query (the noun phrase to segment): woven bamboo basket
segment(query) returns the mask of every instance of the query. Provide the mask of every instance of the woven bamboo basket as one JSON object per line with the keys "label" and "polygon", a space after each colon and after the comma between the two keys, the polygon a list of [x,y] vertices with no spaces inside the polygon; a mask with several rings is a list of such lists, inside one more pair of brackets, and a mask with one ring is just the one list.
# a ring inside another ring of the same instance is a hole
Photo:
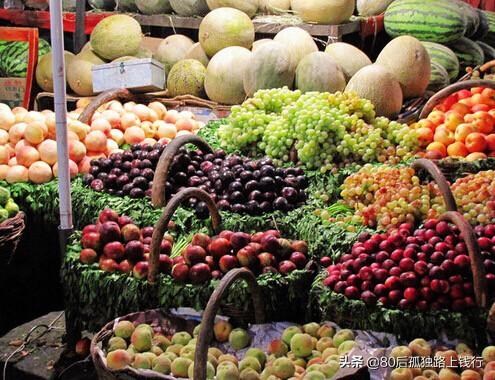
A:
{"label": "woven bamboo basket", "polygon": [[17,215],[4,221],[4,222],[0,224],[0,264],[6,264],[10,262],[17,248],[17,246],[22,237],[22,235],[25,229],[25,215],[23,212],[19,212]]}

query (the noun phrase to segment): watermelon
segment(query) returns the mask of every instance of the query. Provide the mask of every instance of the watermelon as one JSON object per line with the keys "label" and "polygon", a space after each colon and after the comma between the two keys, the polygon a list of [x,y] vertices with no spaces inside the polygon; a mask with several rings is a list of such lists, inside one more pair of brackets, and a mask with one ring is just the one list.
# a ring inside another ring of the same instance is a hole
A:
{"label": "watermelon", "polygon": [[483,49],[473,41],[464,37],[449,45],[449,46],[456,55],[458,57],[461,68],[465,69],[467,67],[473,67],[481,65],[485,62],[485,59]]}
{"label": "watermelon", "polygon": [[437,92],[450,84],[449,75],[446,69],[441,65],[432,61],[431,64],[431,75],[429,84],[427,89],[430,91]]}
{"label": "watermelon", "polygon": [[479,17],[479,24],[478,29],[472,37],[471,35],[471,39],[476,40],[480,40],[484,39],[487,35],[489,31],[489,22],[486,14],[482,10],[478,9],[477,8],[477,12]]}
{"label": "watermelon", "polygon": [[447,0],[395,0],[387,9],[385,13],[384,23],[386,32],[393,37],[404,35],[409,35],[424,41],[429,41],[443,43],[447,43],[455,41],[464,36],[467,26],[467,22],[462,10],[458,5]]}
{"label": "watermelon", "polygon": [[495,45],[495,12],[483,11],[482,11],[486,17],[486,19],[488,23],[488,31],[485,36],[482,40],[490,45]]}
{"label": "watermelon", "polygon": [[450,81],[452,82],[456,80],[459,74],[460,68],[459,60],[454,52],[449,48],[441,44],[430,42],[425,42],[421,42],[428,52],[430,57],[430,60],[444,67],[449,74]]}
{"label": "watermelon", "polygon": [[455,4],[456,2],[460,8],[466,19],[466,28],[465,37],[470,37],[474,35],[477,31],[480,25],[480,17],[476,9],[471,6],[471,5],[467,3],[462,0],[454,0]]}
{"label": "watermelon", "polygon": [[[29,57],[28,42],[9,42],[5,48],[1,49],[0,58],[0,71],[7,77],[26,77]],[[38,58],[50,52],[51,50],[50,44],[46,41],[40,38],[38,48]]]}
{"label": "watermelon", "polygon": [[495,60],[495,48],[481,41],[476,41],[476,44],[480,47],[481,47],[484,53],[485,59],[485,61]]}

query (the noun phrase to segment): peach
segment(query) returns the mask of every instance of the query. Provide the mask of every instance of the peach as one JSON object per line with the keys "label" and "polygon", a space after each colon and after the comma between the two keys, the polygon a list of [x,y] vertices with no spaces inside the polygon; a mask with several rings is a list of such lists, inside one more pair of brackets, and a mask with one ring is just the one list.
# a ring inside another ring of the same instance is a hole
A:
{"label": "peach", "polygon": [[45,124],[41,122],[37,121],[33,121],[27,125],[24,134],[24,138],[29,142],[34,145],[40,144],[45,138],[47,134],[47,128]]}
{"label": "peach", "polygon": [[39,144],[38,149],[40,156],[41,160],[45,162],[50,165],[54,165],[57,161],[58,157],[57,156],[57,143],[53,140],[48,139]]}
{"label": "peach", "polygon": [[485,371],[483,376],[483,380],[495,380],[495,370],[490,370],[492,371]]}
{"label": "peach", "polygon": [[[74,178],[79,174],[79,170],[78,166],[73,160],[69,160],[69,164],[70,178]],[[55,177],[58,177],[58,163],[55,163],[52,169]]]}
{"label": "peach", "polygon": [[45,183],[50,181],[53,177],[52,170],[50,166],[45,162],[41,161],[37,161],[32,164],[29,168],[28,173],[29,180],[34,183],[39,184]]}
{"label": "peach", "polygon": [[89,132],[84,140],[84,142],[88,150],[96,152],[103,152],[106,150],[107,146],[107,138],[105,134],[103,132],[99,131],[92,131],[90,132]]}
{"label": "peach", "polygon": [[428,115],[427,119],[428,119],[436,126],[438,126],[444,122],[445,118],[445,113],[441,111],[435,110]]}
{"label": "peach", "polygon": [[450,108],[450,109],[455,111],[461,115],[463,116],[469,113],[470,111],[470,107],[465,104],[461,103],[454,103]]}
{"label": "peach", "polygon": [[135,328],[132,322],[124,320],[122,320],[117,323],[114,328],[114,332],[115,336],[125,339],[129,339],[134,331]]}
{"label": "peach", "polygon": [[106,359],[108,368],[114,370],[118,370],[122,369],[131,364],[132,360],[132,356],[126,350],[122,349],[117,349],[117,350],[109,352]]}
{"label": "peach", "polygon": [[102,118],[94,120],[91,124],[90,131],[95,131],[97,130],[103,132],[108,137],[112,128],[112,127],[110,123],[107,119]]}
{"label": "peach", "polygon": [[427,128],[431,130],[433,133],[436,128],[436,126],[431,120],[427,119],[423,119],[416,123],[416,127],[419,128]]}
{"label": "peach", "polygon": [[69,146],[69,155],[70,159],[77,163],[81,162],[86,155],[87,149],[86,151],[86,147],[82,142],[78,141],[69,141],[68,148]]}
{"label": "peach", "polygon": [[2,129],[0,129],[0,144],[3,145],[8,143],[9,141],[9,133],[6,131]]}
{"label": "peach", "polygon": [[445,145],[439,142],[433,142],[427,146],[426,150],[429,151],[434,151],[438,152],[441,156],[442,158],[447,156],[447,151]]}
{"label": "peach", "polygon": [[464,120],[469,123],[472,123],[476,130],[478,132],[487,134],[492,132],[495,125],[495,120],[488,112],[482,111],[478,111],[473,114],[469,114],[465,116]]}
{"label": "peach", "polygon": [[143,121],[140,126],[143,131],[144,131],[146,139],[147,138],[152,138],[156,135],[157,129],[157,127],[150,121]]}
{"label": "peach", "polygon": [[308,357],[312,352],[313,347],[313,343],[310,335],[308,334],[296,333],[290,341],[290,346],[291,350],[297,357],[302,358]]}
{"label": "peach", "polygon": [[477,372],[473,370],[469,369],[465,370],[461,373],[461,380],[482,380],[482,379],[481,375]]}
{"label": "peach", "polygon": [[179,112],[176,110],[168,110],[165,116],[164,121],[167,121],[165,122],[175,124],[179,117]]}
{"label": "peach", "polygon": [[444,126],[443,125],[438,127],[437,128],[434,134],[434,141],[439,142],[446,146],[447,146],[455,142],[454,135],[454,133],[449,130]]}
{"label": "peach", "polygon": [[146,106],[142,104],[136,104],[133,108],[132,112],[142,121],[151,121],[150,109]]}
{"label": "peach", "polygon": [[153,102],[148,105],[148,108],[154,111],[157,115],[158,119],[163,120],[167,112],[165,105],[159,102]]}
{"label": "peach", "polygon": [[467,161],[473,161],[485,159],[487,158],[487,155],[485,153],[479,152],[475,152],[469,154],[465,157]]}
{"label": "peach", "polygon": [[117,143],[113,140],[112,139],[108,139],[107,142],[107,147],[106,151],[107,155],[108,155],[114,152],[114,151],[119,149],[119,147]]}
{"label": "peach", "polygon": [[236,328],[231,331],[231,332],[229,336],[229,342],[231,347],[235,350],[239,350],[244,348],[248,346],[250,342],[251,338],[246,330],[240,328]]}
{"label": "peach", "polygon": [[16,120],[16,117],[12,111],[8,110],[0,110],[0,127],[2,130],[9,131],[11,127],[15,124]]}
{"label": "peach", "polygon": [[454,136],[456,141],[463,142],[464,142],[467,136],[472,133],[475,132],[475,128],[472,124],[464,123],[458,126],[455,132]]}
{"label": "peach", "polygon": [[138,126],[142,123],[136,114],[129,112],[127,112],[122,115],[121,120],[121,124],[120,128],[124,131],[129,128],[134,126]]}
{"label": "peach", "polygon": [[450,368],[451,367],[457,366],[458,360],[458,356],[456,351],[452,350],[448,350],[444,351],[439,351],[435,354],[435,358],[436,357],[444,358],[445,366]]}
{"label": "peach", "polygon": [[9,131],[9,140],[10,142],[15,144],[22,139],[23,139],[25,131],[27,124],[25,123],[19,123],[12,126]]}
{"label": "peach", "polygon": [[277,358],[273,363],[272,368],[273,374],[281,379],[287,379],[293,376],[295,372],[295,367],[291,360],[287,358],[283,357],[279,358]]}
{"label": "peach", "polygon": [[451,369],[447,368],[443,368],[439,371],[438,375],[440,380],[459,380],[462,378],[456,372]]}
{"label": "peach", "polygon": [[154,145],[157,143],[157,140],[153,138],[145,138],[142,143],[145,144],[153,146]]}
{"label": "peach", "polygon": [[125,142],[124,138],[124,134],[121,130],[117,129],[112,129],[110,132],[110,138],[116,142],[119,146],[123,145]]}
{"label": "peach", "polygon": [[458,111],[452,110],[454,111],[448,111],[445,115],[444,126],[445,124],[446,128],[452,132],[456,132],[455,131],[458,125],[463,123],[464,119],[462,115],[457,112]]}
{"label": "peach", "polygon": [[389,380],[413,380],[413,376],[411,371],[407,368],[396,368],[390,373]]}
{"label": "peach", "polygon": [[14,152],[17,156],[18,155],[22,148],[27,147],[25,146],[33,147],[33,145],[28,142],[24,139],[21,139],[20,141],[15,144],[14,148]]}
{"label": "peach", "polygon": [[117,112],[119,114],[121,114],[125,111],[121,102],[117,100],[111,100],[107,105],[107,109],[110,110]]}
{"label": "peach", "polygon": [[466,157],[469,153],[469,152],[466,147],[462,142],[453,142],[455,143],[449,145],[447,148],[447,154],[451,157]]}
{"label": "peach", "polygon": [[89,131],[90,127],[83,123],[77,120],[71,120],[68,124],[68,131],[72,131],[78,135],[80,141],[84,141]]}
{"label": "peach", "polygon": [[491,98],[495,97],[495,90],[491,88],[484,88],[481,93],[484,97]]}
{"label": "peach", "polygon": [[131,112],[133,108],[136,104],[135,102],[131,101],[126,103],[123,105],[124,110],[128,112]]}
{"label": "peach", "polygon": [[91,158],[87,156],[86,156],[79,162],[78,166],[79,172],[82,174],[88,174],[91,167],[90,161],[91,163]]}
{"label": "peach", "polygon": [[72,141],[79,141],[79,137],[75,132],[71,131],[67,131],[67,138],[69,142]]}
{"label": "peach", "polygon": [[131,144],[141,143],[145,138],[145,133],[140,127],[136,127],[134,126],[126,129],[124,133],[124,139],[126,143]]}
{"label": "peach", "polygon": [[431,129],[425,127],[421,127],[421,128],[416,129],[416,131],[418,135],[418,141],[420,142],[421,146],[426,146],[433,141],[433,137],[434,135]]}
{"label": "peach", "polygon": [[487,148],[487,144],[486,139],[484,134],[476,132],[472,132],[474,133],[470,133],[466,138],[465,143],[467,150],[472,153],[475,152],[483,152]]}
{"label": "peach", "polygon": [[179,131],[185,130],[188,131],[192,131],[195,129],[194,126],[195,122],[193,120],[185,118],[179,118],[176,122],[176,130]]}
{"label": "peach", "polygon": [[28,172],[27,168],[21,165],[13,165],[15,166],[11,166],[7,172],[6,177],[6,181],[9,183],[23,182],[27,182],[29,178]]}
{"label": "peach", "polygon": [[8,162],[10,158],[10,151],[8,147],[6,146],[0,146],[0,164],[5,165],[3,164],[8,164]]}
{"label": "peach", "polygon": [[228,341],[229,337],[230,334],[233,329],[232,325],[227,321],[223,320],[220,320],[214,324],[213,330],[215,338],[218,342],[224,342]]}
{"label": "peach", "polygon": [[108,121],[111,126],[111,128],[120,128],[121,122],[121,118],[119,113],[115,111],[111,110],[106,110],[102,112],[101,117],[107,121]]}
{"label": "peach", "polygon": [[56,135],[56,120],[55,113],[51,112],[45,116],[45,126],[46,124],[48,130],[47,133],[47,137],[53,139],[55,139]]}
{"label": "peach", "polygon": [[168,138],[172,139],[176,137],[177,131],[176,126],[173,124],[164,122],[164,121],[159,120],[154,123],[154,124],[157,128],[157,134],[158,138]]}
{"label": "peach", "polygon": [[9,166],[13,166],[17,165],[17,159],[16,157],[12,157],[9,161],[8,164]]}
{"label": "peach", "polygon": [[179,131],[178,130],[176,137],[179,137],[185,135],[189,135],[194,134],[191,131],[183,130]]}
{"label": "peach", "polygon": [[286,355],[288,351],[288,346],[281,340],[276,339],[270,342],[268,346],[267,351],[268,353],[277,356],[275,357],[280,357]]}
{"label": "peach", "polygon": [[44,122],[45,118],[44,115],[39,112],[33,111],[29,111],[24,117],[24,122],[28,123],[28,124],[34,121],[40,122]]}
{"label": "peach", "polygon": [[25,146],[21,148],[16,156],[18,164],[23,166],[28,167],[32,164],[40,159],[40,156],[38,151],[34,147],[30,146]]}
{"label": "peach", "polygon": [[7,173],[10,167],[7,165],[4,164],[0,165],[0,180],[5,180],[7,175]]}
{"label": "peach", "polygon": [[81,98],[77,100],[76,105],[77,108],[85,108],[90,104],[92,99],[90,98]]}

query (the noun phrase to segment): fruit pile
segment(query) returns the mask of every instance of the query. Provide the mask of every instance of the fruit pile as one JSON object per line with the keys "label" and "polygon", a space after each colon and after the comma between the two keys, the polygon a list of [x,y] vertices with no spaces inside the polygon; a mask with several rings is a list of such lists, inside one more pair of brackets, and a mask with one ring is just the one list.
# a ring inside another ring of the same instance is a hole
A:
{"label": "fruit pile", "polygon": [[[406,364],[404,365],[397,364],[388,376],[386,380],[426,379],[449,380],[489,380],[495,378],[495,346],[488,346],[483,349],[480,357],[476,356],[471,348],[464,343],[457,344],[454,349],[444,346],[434,346],[423,339],[420,338],[412,340],[408,345],[393,347],[389,354],[390,363],[394,362]],[[414,363],[414,357],[419,357],[421,362],[427,358],[431,358],[432,362],[436,364],[427,368],[413,368],[410,364]]]}
{"label": "fruit pile", "polygon": [[416,131],[423,148],[427,148],[424,157],[435,159],[450,157],[464,158],[471,161],[495,156],[495,90],[488,88],[476,87],[469,90],[461,90],[451,95],[445,99],[424,119],[412,126]]}
{"label": "fruit pile", "polygon": [[[147,276],[149,267],[148,261],[152,236],[154,228],[150,227],[140,228],[133,223],[132,219],[126,216],[119,216],[114,210],[106,209],[100,213],[96,224],[86,225],[82,231],[81,241],[82,248],[79,258],[83,264],[90,264],[98,263],[101,270],[111,273],[118,271],[124,273],[131,273],[135,278],[142,279]],[[174,240],[168,233],[162,241],[160,249],[160,273],[170,273],[174,261],[170,257]]]}
{"label": "fruit pile", "polygon": [[[253,160],[234,155],[226,156],[222,149],[210,154],[204,154],[200,151],[191,151],[181,148],[173,160],[168,176],[165,190],[168,198],[186,187],[197,187],[209,193],[220,210],[224,210],[255,215],[276,210],[289,211],[304,204],[307,196],[304,190],[309,184],[301,168],[277,168],[270,159]],[[120,196],[125,195],[138,198],[151,194],[154,170],[165,146],[158,144],[154,146],[140,144],[131,146],[131,150],[112,154],[108,159],[102,158],[91,162],[90,173],[84,177],[85,184],[98,191],[103,191]],[[200,217],[208,217],[208,211],[205,203],[192,199],[190,203]]]}
{"label": "fruit pile", "polygon": [[9,218],[16,216],[19,211],[19,207],[12,198],[10,192],[7,188],[0,186],[0,224]]}
{"label": "fruit pile", "polygon": [[[415,224],[431,217],[436,217],[444,206],[443,197],[439,194],[438,187],[433,183],[422,183],[413,169],[408,167],[374,166],[367,164],[357,172],[347,177],[342,184],[339,204],[343,204],[353,210],[352,215],[342,217],[340,216],[335,217],[327,210],[317,210],[317,215],[330,222],[341,221],[367,226],[384,230],[396,227],[403,223],[410,223]],[[322,198],[325,194],[315,194]]]}
{"label": "fruit pile", "polygon": [[[191,242],[177,255],[172,254],[174,239],[169,235],[165,235],[160,247],[159,265],[161,273],[170,275],[179,282],[204,283],[213,278],[220,279],[226,273],[234,268],[247,267],[257,274],[272,272],[286,275],[297,269],[304,269],[308,261],[308,247],[305,241],[293,241],[281,238],[279,231],[269,230],[251,235],[243,232],[222,231],[218,236],[211,237],[202,233],[194,234]],[[100,213],[97,223],[83,227],[81,241],[80,262],[90,265],[98,262],[101,270],[108,272],[132,273],[135,278],[141,279],[147,277],[149,268],[149,256],[153,227],[145,227],[141,229],[128,217],[119,215],[111,209],[105,209]]]}
{"label": "fruit pile", "polygon": [[[403,224],[398,228],[383,234],[362,234],[357,243],[353,245],[351,252],[343,255],[337,263],[329,265],[326,270],[328,275],[324,280],[324,285],[350,299],[359,299],[369,305],[374,305],[378,303],[387,308],[414,309],[422,311],[444,309],[459,311],[474,307],[473,284],[470,261],[466,246],[460,235],[458,228],[446,222],[432,219],[425,222],[422,228],[414,230],[411,224]],[[486,273],[487,287],[492,298],[495,281],[495,224],[476,228],[478,243],[481,249]]]}
{"label": "fruit pile", "polygon": [[[80,122],[78,118],[88,103],[89,99],[82,99],[77,104],[78,108],[68,114],[69,162],[70,171],[72,178],[80,173],[88,173],[92,159],[105,158],[115,152],[119,152],[129,144],[143,143],[152,144],[159,142],[165,144],[178,135],[196,133],[204,124],[195,120],[193,113],[167,110],[163,104],[156,102],[146,105],[130,102],[123,104],[115,100],[102,106],[94,115],[89,126]],[[21,182],[46,183],[58,175],[55,113],[48,110],[42,112],[28,111],[20,106],[11,110],[6,104],[0,104],[0,178],[10,183]]]}
{"label": "fruit pile", "polygon": [[261,90],[241,105],[233,107],[227,124],[220,127],[218,134],[223,147],[229,150],[240,150],[244,152],[262,152],[273,158],[286,162],[290,161],[293,149],[297,152],[298,159],[309,168],[316,168],[324,172],[331,170],[335,164],[378,162],[394,162],[411,157],[418,150],[416,130],[382,117],[376,118],[373,105],[367,100],[358,98],[354,93],[343,93],[337,92],[333,94],[312,92],[304,93],[285,89]]}
{"label": "fruit pile", "polygon": [[[342,329],[337,332],[330,324],[309,323],[303,326],[291,326],[285,329],[280,338],[270,342],[266,350],[253,347],[246,350],[241,361],[237,351],[248,347],[251,342],[250,333],[240,328],[234,328],[229,322],[220,321],[214,324],[213,331],[215,338],[214,346],[209,347],[207,359],[207,379],[216,379],[220,380],[237,379],[243,380],[277,378],[283,380],[294,378],[317,380],[333,378],[340,368],[339,362],[340,358],[347,355],[353,348],[358,346],[354,333],[350,330]],[[120,370],[130,366],[136,369],[149,369],[178,378],[193,378],[196,342],[201,326],[197,325],[192,333],[181,331],[169,335],[147,324],[135,325],[129,321],[119,321],[114,328],[114,336],[110,338],[106,347],[106,359],[107,367],[113,370]],[[235,355],[225,353],[224,348],[236,351]]]}

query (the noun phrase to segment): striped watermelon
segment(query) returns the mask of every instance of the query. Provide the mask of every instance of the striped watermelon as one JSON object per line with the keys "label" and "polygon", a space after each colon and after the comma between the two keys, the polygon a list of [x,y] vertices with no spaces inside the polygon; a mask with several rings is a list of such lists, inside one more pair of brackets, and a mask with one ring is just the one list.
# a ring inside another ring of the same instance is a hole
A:
{"label": "striped watermelon", "polygon": [[410,35],[424,41],[429,41],[443,43],[453,42],[464,36],[467,26],[466,18],[463,14],[462,9],[454,2],[447,0],[396,0],[386,9],[384,22],[385,29],[390,36],[395,37],[403,35]]}
{"label": "striped watermelon", "polygon": [[432,61],[431,64],[431,75],[429,84],[427,89],[428,91],[437,92],[443,88],[444,88],[450,84],[449,74],[446,69],[441,65]]}
{"label": "striped watermelon", "polygon": [[454,0],[455,3],[457,3],[466,18],[466,28],[465,37],[470,37],[474,35],[477,31],[480,25],[480,17],[478,13],[476,8],[473,7],[469,4],[462,0]]}
{"label": "striped watermelon", "polygon": [[485,12],[479,9],[477,9],[478,14],[480,22],[479,25],[478,29],[474,35],[470,37],[471,39],[476,40],[481,40],[485,38],[489,32],[489,21],[487,16]]}
{"label": "striped watermelon", "polygon": [[483,11],[484,15],[485,15],[488,22],[488,31],[486,35],[482,40],[482,41],[487,43],[490,45],[495,46],[495,12]]}
{"label": "striped watermelon", "polygon": [[[28,42],[10,42],[0,53],[0,69],[6,77],[26,77],[29,55],[28,46]],[[50,44],[46,41],[40,38],[38,48],[38,58],[50,52],[51,50]]]}
{"label": "striped watermelon", "polygon": [[495,48],[481,41],[476,41],[476,44],[481,47],[484,53],[485,61],[495,60]]}
{"label": "striped watermelon", "polygon": [[451,82],[455,81],[459,75],[460,67],[459,61],[455,53],[449,48],[441,44],[436,43],[432,42],[425,42],[421,42],[428,52],[430,57],[431,62],[438,64],[444,67],[449,74],[449,78]]}
{"label": "striped watermelon", "polygon": [[453,43],[448,46],[454,51],[458,58],[461,68],[464,69],[469,66],[469,67],[473,67],[477,66],[482,65],[485,61],[484,53],[481,47],[471,40],[464,37]]}

